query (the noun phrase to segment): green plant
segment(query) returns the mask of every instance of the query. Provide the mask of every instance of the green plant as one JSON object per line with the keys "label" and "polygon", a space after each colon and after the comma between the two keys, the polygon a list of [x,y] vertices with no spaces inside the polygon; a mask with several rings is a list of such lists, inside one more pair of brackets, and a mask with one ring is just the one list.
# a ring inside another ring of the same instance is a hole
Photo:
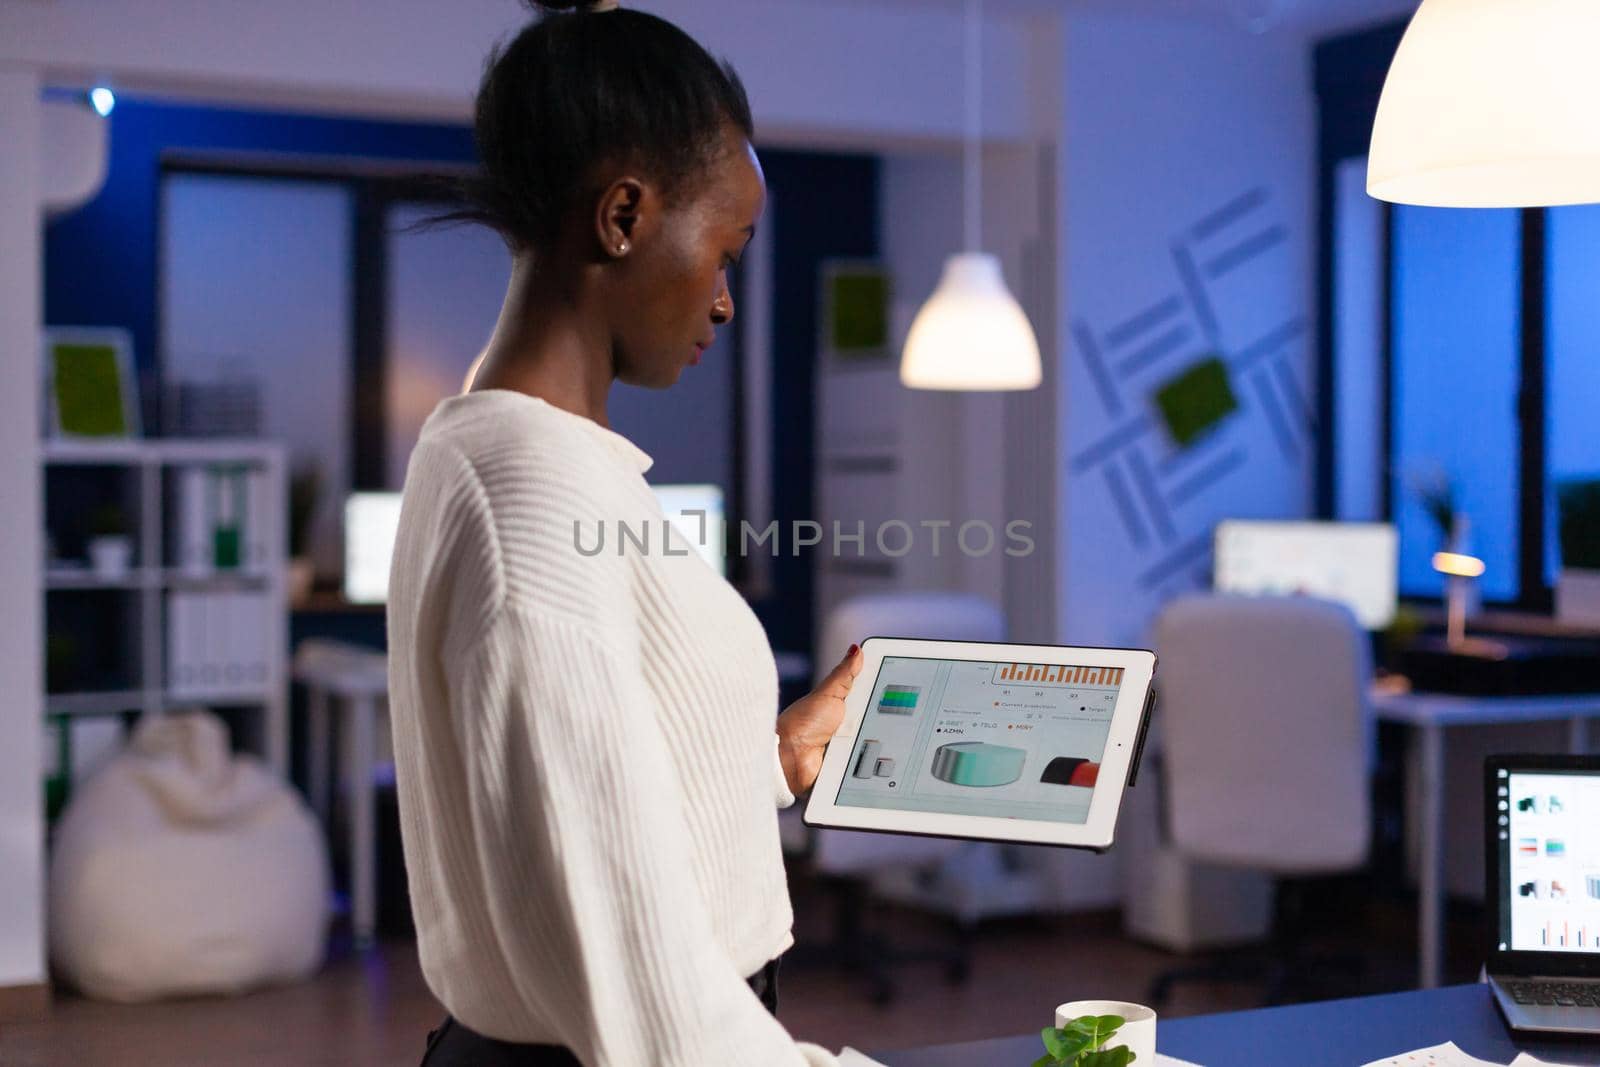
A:
{"label": "green plant", "polygon": [[1438,528],[1442,543],[1448,544],[1455,531],[1456,510],[1454,485],[1447,474],[1441,469],[1435,469],[1414,474],[1410,480],[1419,502]]}
{"label": "green plant", "polygon": [[118,504],[108,503],[93,509],[88,518],[88,530],[91,537],[127,535],[130,531],[130,525],[125,512]]}
{"label": "green plant", "polygon": [[305,555],[308,549],[311,522],[321,491],[321,469],[312,463],[294,469],[289,484],[289,553],[292,558]]}
{"label": "green plant", "polygon": [[1381,639],[1387,652],[1395,656],[1411,646],[1426,628],[1425,621],[1421,614],[1412,606],[1399,605],[1390,626],[1381,632]]}
{"label": "green plant", "polygon": [[1084,1016],[1070,1020],[1064,1028],[1046,1027],[1040,1032],[1047,1053],[1035,1061],[1032,1067],[1124,1067],[1138,1057],[1125,1045],[1107,1049],[1101,1047],[1112,1039],[1126,1020],[1120,1015]]}
{"label": "green plant", "polygon": [[1559,536],[1562,566],[1569,569],[1600,570],[1600,479],[1589,478],[1564,481],[1557,486]]}
{"label": "green plant", "polygon": [[1154,401],[1173,440],[1181,448],[1189,448],[1239,408],[1238,399],[1231,382],[1227,364],[1215,353],[1209,353],[1177,376],[1161,385],[1154,394]]}

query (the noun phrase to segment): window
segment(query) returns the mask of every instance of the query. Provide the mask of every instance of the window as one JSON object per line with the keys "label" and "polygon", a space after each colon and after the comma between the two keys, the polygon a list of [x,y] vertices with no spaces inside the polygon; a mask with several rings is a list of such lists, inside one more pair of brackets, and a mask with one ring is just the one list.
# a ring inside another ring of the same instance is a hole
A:
{"label": "window", "polygon": [[1544,495],[1545,527],[1544,573],[1547,583],[1553,583],[1560,566],[1555,497],[1560,484],[1570,479],[1600,477],[1600,427],[1593,412],[1600,397],[1600,206],[1554,208],[1546,213],[1546,421],[1547,475]]}
{"label": "window", "polygon": [[1400,589],[1404,595],[1441,595],[1444,581],[1430,566],[1433,553],[1444,548],[1438,526],[1425,507],[1420,494],[1429,483],[1448,484],[1456,510],[1470,522],[1469,552],[1482,557],[1487,567],[1480,584],[1486,600],[1519,600],[1519,434],[1517,407],[1521,378],[1519,211],[1395,207],[1391,215],[1391,510],[1400,539]]}
{"label": "window", "polygon": [[1365,158],[1384,77],[1404,33],[1404,20],[1318,42],[1313,53],[1319,104],[1319,400],[1327,431],[1319,440],[1317,512],[1327,518],[1389,518],[1397,524],[1401,541],[1401,592],[1414,596],[1438,596],[1443,582],[1430,568],[1442,534],[1419,500],[1418,483],[1443,477],[1454,485],[1456,506],[1471,522],[1471,547],[1487,564],[1481,588],[1486,599],[1528,610],[1547,610],[1558,557],[1554,492],[1562,480],[1600,473],[1600,428],[1586,411],[1600,389],[1600,265],[1600,208],[1507,211],[1433,209],[1378,203],[1364,195]]}

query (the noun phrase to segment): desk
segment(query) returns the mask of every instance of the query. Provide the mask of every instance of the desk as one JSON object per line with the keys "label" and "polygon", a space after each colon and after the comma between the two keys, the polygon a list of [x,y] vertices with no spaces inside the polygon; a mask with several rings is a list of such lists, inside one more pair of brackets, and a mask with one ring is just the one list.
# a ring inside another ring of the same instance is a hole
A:
{"label": "desk", "polygon": [[295,649],[292,677],[307,687],[308,713],[308,793],[312,807],[326,823],[329,813],[329,713],[336,707],[344,713],[347,728],[341,730],[338,779],[349,801],[349,857],[352,929],[357,946],[364,949],[373,945],[376,931],[377,891],[376,822],[377,718],[387,698],[387,656],[383,652],[323,639],[306,639]]}
{"label": "desk", "polygon": [[1426,989],[1438,986],[1442,971],[1444,731],[1451,726],[1512,724],[1568,720],[1568,750],[1577,754],[1588,750],[1588,717],[1600,716],[1600,694],[1476,697],[1472,696],[1385,691],[1380,689],[1373,692],[1373,707],[1377,718],[1413,727],[1419,744],[1419,782],[1422,804],[1420,833],[1421,849],[1419,877],[1419,984]]}
{"label": "desk", "polygon": [[[1486,985],[1468,985],[1295,1006],[1159,1021],[1157,1031],[1158,1051],[1206,1067],[1353,1067],[1399,1053],[1452,1041],[1470,1054],[1505,1065],[1522,1050],[1554,1062],[1585,1065],[1600,1064],[1600,1045],[1592,1039],[1514,1039],[1500,1018]],[[1005,1067],[1030,1064],[1044,1052],[1037,1032],[1027,1035],[960,1044],[870,1054],[890,1067]]]}

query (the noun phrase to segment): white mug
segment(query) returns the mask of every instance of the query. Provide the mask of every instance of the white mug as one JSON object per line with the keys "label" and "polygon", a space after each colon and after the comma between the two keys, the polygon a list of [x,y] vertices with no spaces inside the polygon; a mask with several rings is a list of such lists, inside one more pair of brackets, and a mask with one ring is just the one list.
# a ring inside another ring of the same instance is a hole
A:
{"label": "white mug", "polygon": [[1125,1002],[1094,1000],[1084,1000],[1065,1003],[1058,1006],[1055,1013],[1056,1027],[1063,1028],[1073,1019],[1085,1016],[1113,1015],[1122,1017],[1125,1021],[1105,1047],[1113,1048],[1125,1044],[1134,1054],[1135,1058],[1132,1062],[1140,1067],[1155,1067],[1157,1012],[1146,1006]]}

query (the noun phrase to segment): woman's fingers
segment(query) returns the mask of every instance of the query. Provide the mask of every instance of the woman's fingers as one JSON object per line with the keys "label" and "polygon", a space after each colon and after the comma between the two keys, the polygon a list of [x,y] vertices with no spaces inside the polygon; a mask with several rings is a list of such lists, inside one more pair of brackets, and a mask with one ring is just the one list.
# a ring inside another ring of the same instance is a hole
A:
{"label": "woman's fingers", "polygon": [[859,654],[859,645],[853,643],[845,656],[824,680],[818,691],[842,700],[848,693],[855,676],[859,673],[864,657]]}

